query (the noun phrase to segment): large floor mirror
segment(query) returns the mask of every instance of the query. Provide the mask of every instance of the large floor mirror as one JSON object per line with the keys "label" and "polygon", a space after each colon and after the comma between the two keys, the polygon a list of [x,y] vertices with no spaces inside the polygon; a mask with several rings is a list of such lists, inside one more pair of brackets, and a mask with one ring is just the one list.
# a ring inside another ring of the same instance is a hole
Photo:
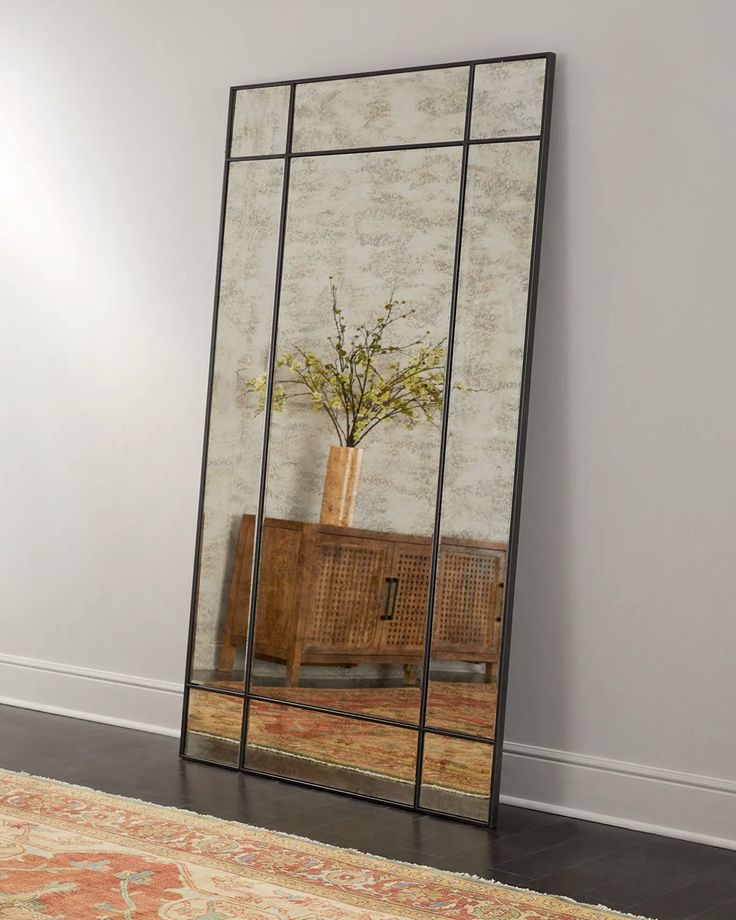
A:
{"label": "large floor mirror", "polygon": [[552,53],[484,61],[234,88],[231,92],[208,405],[182,736],[183,757],[331,789],[485,824],[496,820],[530,363],[554,63]]}

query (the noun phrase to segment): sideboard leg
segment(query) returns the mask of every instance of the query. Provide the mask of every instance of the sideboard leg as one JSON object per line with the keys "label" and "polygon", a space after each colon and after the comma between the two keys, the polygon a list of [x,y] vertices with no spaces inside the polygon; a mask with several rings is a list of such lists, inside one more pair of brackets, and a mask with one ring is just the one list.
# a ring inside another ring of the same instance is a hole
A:
{"label": "sideboard leg", "polygon": [[235,655],[235,645],[230,637],[226,634],[220,647],[218,659],[218,670],[220,674],[229,673],[233,671]]}
{"label": "sideboard leg", "polygon": [[404,679],[404,686],[412,687],[417,686],[419,682],[418,669],[415,665],[409,664],[408,663],[403,665]]}
{"label": "sideboard leg", "polygon": [[296,687],[299,685],[301,665],[300,656],[296,654],[292,654],[287,661],[287,665],[286,686],[291,687]]}

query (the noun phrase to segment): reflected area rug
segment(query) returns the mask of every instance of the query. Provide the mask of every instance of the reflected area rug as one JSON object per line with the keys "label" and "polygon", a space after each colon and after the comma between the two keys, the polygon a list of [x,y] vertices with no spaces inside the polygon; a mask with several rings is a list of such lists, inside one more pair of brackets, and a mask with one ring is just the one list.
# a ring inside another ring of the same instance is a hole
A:
{"label": "reflected area rug", "polygon": [[[417,724],[419,715],[420,687],[338,688],[301,687],[294,688],[253,685],[254,692],[282,699],[319,705],[338,710],[362,713]],[[495,726],[496,694],[497,688],[495,683],[448,682],[432,680],[429,685],[427,709],[427,725],[436,728],[446,728],[485,737],[493,737]],[[231,688],[242,689],[242,683],[227,682]]]}
{"label": "reflected area rug", "polygon": [[7,920],[276,920],[386,920],[436,917],[451,920],[613,920],[623,915],[601,908],[586,907],[563,899],[344,850],[264,830],[114,796],[49,780],[0,771],[0,919]]}
{"label": "reflected area rug", "polygon": [[[254,701],[251,705],[249,727],[249,744],[262,749],[384,776],[407,783],[413,782],[416,768],[416,736],[413,731],[336,717],[325,714]],[[426,750],[424,769],[425,782],[429,785],[473,795],[487,796],[490,784],[491,750],[488,745],[435,736]],[[267,696],[346,711],[367,712],[387,718],[410,721],[415,716],[419,695],[418,688],[337,689],[329,688],[290,688],[264,687],[255,689]],[[492,723],[495,706],[495,685],[448,683],[432,687],[435,710],[448,723],[453,720],[458,729],[485,735]],[[193,689],[190,697],[189,732],[235,741],[239,741],[242,721],[242,701],[238,698]],[[243,684],[222,685],[240,689]]]}

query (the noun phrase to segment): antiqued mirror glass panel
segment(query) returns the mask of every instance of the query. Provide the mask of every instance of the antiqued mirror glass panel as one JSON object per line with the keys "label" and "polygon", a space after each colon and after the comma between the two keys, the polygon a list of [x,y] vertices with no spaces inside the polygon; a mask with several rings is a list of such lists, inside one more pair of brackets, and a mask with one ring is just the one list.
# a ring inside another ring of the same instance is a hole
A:
{"label": "antiqued mirror glass panel", "polygon": [[255,416],[242,403],[241,380],[266,372],[268,364],[284,164],[279,160],[233,162],[229,167],[211,394],[201,536],[195,603],[193,647],[189,679],[194,683],[244,690],[244,645],[248,617],[233,608],[231,593],[241,519],[244,513],[257,513],[263,437],[263,418]]}
{"label": "antiqued mirror glass panel", "polygon": [[420,804],[425,808],[479,821],[487,821],[489,815],[493,748],[491,744],[445,736],[426,732],[424,742]]}
{"label": "antiqued mirror glass panel", "polygon": [[264,772],[348,791],[403,804],[412,804],[414,797],[418,732],[389,725],[369,723],[358,719],[256,700],[250,700],[245,765]]}
{"label": "antiqued mirror glass panel", "polygon": [[286,146],[290,90],[288,86],[281,85],[239,91],[235,96],[230,157],[237,157],[284,154]]}
{"label": "antiqued mirror glass panel", "polygon": [[460,270],[444,472],[440,559],[438,568],[431,657],[431,673],[426,720],[429,725],[493,738],[502,632],[526,322],[526,310],[539,150],[538,141],[473,146],[469,153]]}
{"label": "antiqued mirror glass panel", "polygon": [[189,691],[187,718],[187,730],[185,742],[185,753],[190,756],[230,766],[238,766],[243,715],[244,698],[218,693],[203,689],[193,689]]}
{"label": "antiqued mirror glass panel", "polygon": [[[292,163],[269,443],[269,458],[251,690],[266,696],[271,686],[283,686],[283,697],[339,710],[358,711],[418,724],[429,584],[430,543],[434,525],[443,384],[452,285],[461,157],[456,147],[299,158]],[[258,409],[258,381],[254,381],[254,406]],[[346,485],[345,464],[352,470]]]}
{"label": "antiqued mirror glass panel", "polygon": [[533,59],[480,64],[475,69],[471,135],[472,139],[536,136],[541,132],[546,70],[546,61],[542,59]]}
{"label": "antiqued mirror glass panel", "polygon": [[338,80],[307,82],[297,86],[293,151],[316,151],[407,144],[425,144],[462,140],[466,114],[469,67],[456,67]]}
{"label": "antiqued mirror glass panel", "polygon": [[510,586],[519,516],[520,434],[524,431],[539,245],[542,181],[546,160],[553,58],[552,54],[232,89],[229,118],[216,319],[181,753],[189,757],[480,822],[495,821],[504,720],[496,702],[506,681]]}

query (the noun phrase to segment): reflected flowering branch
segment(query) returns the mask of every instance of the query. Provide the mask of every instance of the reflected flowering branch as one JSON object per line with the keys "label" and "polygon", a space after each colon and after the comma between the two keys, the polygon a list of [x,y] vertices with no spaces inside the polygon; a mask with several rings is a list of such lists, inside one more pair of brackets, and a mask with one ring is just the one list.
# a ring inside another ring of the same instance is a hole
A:
{"label": "reflected flowering branch", "polygon": [[[288,351],[277,356],[273,390],[272,409],[280,413],[289,400],[308,400],[313,411],[327,413],[341,446],[356,447],[381,424],[398,423],[411,430],[422,422],[433,423],[442,407],[446,356],[446,337],[431,343],[429,330],[420,338],[399,344],[390,344],[388,340],[401,323],[417,312],[391,294],[377,318],[360,324],[351,333],[338,302],[338,291],[331,276],[330,281],[331,312],[334,332],[327,337],[328,355],[324,357],[291,344]],[[238,396],[246,404],[253,393],[258,396],[257,414],[264,410],[267,396],[267,377],[265,373],[255,377],[238,377]],[[458,384],[457,389],[470,389]]]}

